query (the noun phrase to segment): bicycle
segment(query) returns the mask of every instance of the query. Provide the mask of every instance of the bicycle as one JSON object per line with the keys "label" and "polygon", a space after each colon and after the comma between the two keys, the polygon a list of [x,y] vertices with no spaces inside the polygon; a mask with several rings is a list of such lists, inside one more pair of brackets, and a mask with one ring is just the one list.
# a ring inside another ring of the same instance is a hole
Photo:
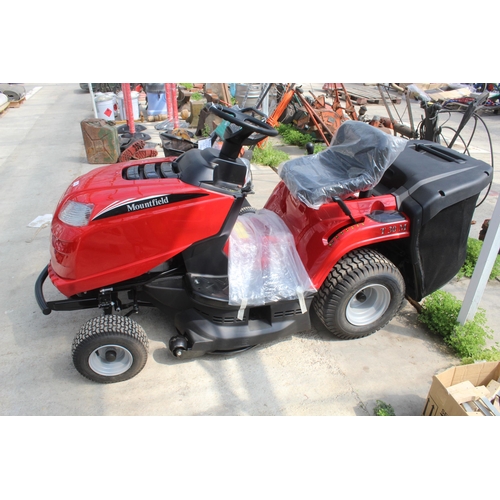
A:
{"label": "bicycle", "polygon": [[[479,123],[483,125],[489,144],[490,165],[494,168],[494,156],[491,135],[485,122],[479,114],[483,109],[490,93],[486,90],[476,97],[469,97],[465,103],[455,101],[457,100],[440,102],[434,100],[414,84],[404,88],[396,84],[383,85],[378,83],[378,88],[383,102],[394,128],[395,134],[411,139],[427,140],[442,144],[449,148],[471,156],[472,143]],[[424,114],[416,126],[411,105],[411,94],[415,95]],[[404,94],[403,110],[397,108],[392,99],[388,99],[391,89]],[[491,187],[493,178],[485,195],[477,207],[485,201]],[[453,127],[454,115],[458,115],[459,120],[457,125]],[[390,101],[395,114],[391,112]],[[404,121],[407,115],[409,124]],[[472,127],[466,127],[472,123]]]}

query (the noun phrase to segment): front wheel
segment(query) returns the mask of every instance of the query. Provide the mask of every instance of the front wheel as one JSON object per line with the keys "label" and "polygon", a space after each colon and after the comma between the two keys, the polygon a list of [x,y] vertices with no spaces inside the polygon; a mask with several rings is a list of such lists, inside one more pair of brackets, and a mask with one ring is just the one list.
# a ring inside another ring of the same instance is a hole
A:
{"label": "front wheel", "polygon": [[90,320],[83,325],[73,342],[72,351],[73,361],[76,369],[85,377],[93,381],[101,383],[109,383],[125,381],[137,375],[143,368],[147,362],[149,342],[146,334],[142,327],[128,317],[115,315],[104,315]]}
{"label": "front wheel", "polygon": [[318,292],[314,302],[314,310],[326,328],[336,336],[345,339],[355,339],[365,337],[384,327],[400,309],[405,295],[405,286],[403,278],[395,265],[381,254],[370,249],[359,249],[351,252],[342,258],[332,270]]}

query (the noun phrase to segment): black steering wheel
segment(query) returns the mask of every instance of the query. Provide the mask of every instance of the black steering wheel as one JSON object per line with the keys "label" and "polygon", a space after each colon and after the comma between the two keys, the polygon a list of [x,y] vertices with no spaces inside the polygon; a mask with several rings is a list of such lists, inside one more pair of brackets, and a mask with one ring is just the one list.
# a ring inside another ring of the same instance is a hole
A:
{"label": "black steering wheel", "polygon": [[232,108],[228,108],[219,104],[213,104],[213,102],[209,110],[221,118],[231,123],[233,123],[252,133],[264,134],[262,135],[273,137],[278,135],[278,131],[271,125],[255,117],[245,113],[247,111],[253,111],[262,116],[263,114],[253,108],[246,108],[243,110],[237,110]]}

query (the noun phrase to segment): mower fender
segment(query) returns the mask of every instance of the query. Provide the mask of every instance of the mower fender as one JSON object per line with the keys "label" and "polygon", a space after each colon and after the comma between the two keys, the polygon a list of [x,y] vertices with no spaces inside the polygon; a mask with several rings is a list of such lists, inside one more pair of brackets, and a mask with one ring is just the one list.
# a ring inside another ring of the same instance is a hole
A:
{"label": "mower fender", "polygon": [[382,222],[373,219],[368,216],[361,222],[348,226],[329,239],[323,251],[317,257],[313,266],[309,271],[311,279],[315,286],[318,290],[332,269],[342,257],[353,250],[383,242],[410,237],[410,220],[405,216],[399,212],[392,212],[393,220],[388,222]]}

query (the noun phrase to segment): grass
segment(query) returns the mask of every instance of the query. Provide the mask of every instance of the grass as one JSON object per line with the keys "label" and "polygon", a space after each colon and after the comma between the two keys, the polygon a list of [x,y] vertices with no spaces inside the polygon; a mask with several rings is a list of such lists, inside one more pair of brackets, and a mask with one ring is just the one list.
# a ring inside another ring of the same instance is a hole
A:
{"label": "grass", "polygon": [[271,167],[276,168],[283,162],[289,159],[289,155],[282,151],[275,149],[270,141],[266,141],[266,142],[263,148],[255,147],[253,151],[252,162],[262,165],[266,165]]}
{"label": "grass", "polygon": [[[463,326],[457,321],[458,315],[463,303],[451,294],[442,290],[438,290],[424,299],[421,312],[418,319],[427,326],[430,331],[442,337],[444,341],[461,359],[462,363],[467,364],[477,361],[500,361],[500,351],[497,343],[492,347],[487,348],[487,341],[493,338],[491,329],[487,326],[485,310],[480,308],[472,321],[466,321]],[[468,238],[465,262],[457,275],[458,278],[466,277],[471,278],[483,245],[482,241],[472,238]],[[497,256],[488,280],[492,280],[500,275],[500,258]]]}
{"label": "grass", "polygon": [[377,403],[374,409],[374,415],[377,416],[395,416],[395,412],[392,406],[380,400],[377,400],[376,403]]}
{"label": "grass", "polygon": [[[277,128],[282,140],[285,144],[297,146],[304,149],[307,143],[314,143],[314,155],[327,147],[322,143],[315,143],[313,137],[308,134],[305,134],[295,129],[293,126],[285,124],[280,124]],[[275,169],[283,162],[289,159],[289,155],[275,148],[270,141],[266,141],[265,146],[262,148],[256,147],[253,151],[252,161],[258,164],[270,166]]]}
{"label": "grass", "polygon": [[208,124],[205,124],[202,131],[202,137],[206,138],[210,136],[211,132],[210,128]]}
{"label": "grass", "polygon": [[325,144],[321,143],[315,143],[314,139],[311,135],[302,133],[296,129],[291,125],[287,124],[280,124],[277,128],[278,131],[283,140],[286,144],[293,145],[297,146],[301,148],[305,148],[307,143],[314,143],[314,152],[315,154],[325,149],[326,148]]}
{"label": "grass", "polygon": [[500,361],[500,351],[497,346],[486,348],[487,340],[493,338],[492,331],[486,324],[486,317],[484,309],[479,309],[473,320],[467,321],[462,326],[457,320],[461,307],[463,303],[451,294],[442,290],[438,290],[425,298],[419,316],[419,320],[428,327],[430,331],[442,337],[445,343],[452,348],[461,359],[464,364],[472,363],[476,361]]}
{"label": "grass", "polygon": [[[473,272],[480,254],[483,244],[483,242],[477,239],[472,238],[468,238],[467,245],[467,250],[465,262],[457,275],[458,278],[465,277],[472,277]],[[500,276],[500,256],[497,256],[489,277],[489,280],[493,280],[498,276]]]}
{"label": "grass", "polygon": [[312,136],[303,133],[297,130],[293,126],[286,124],[280,124],[277,128],[279,133],[283,139],[284,142],[290,145],[295,145],[300,147],[305,148],[306,144],[313,141]]}

